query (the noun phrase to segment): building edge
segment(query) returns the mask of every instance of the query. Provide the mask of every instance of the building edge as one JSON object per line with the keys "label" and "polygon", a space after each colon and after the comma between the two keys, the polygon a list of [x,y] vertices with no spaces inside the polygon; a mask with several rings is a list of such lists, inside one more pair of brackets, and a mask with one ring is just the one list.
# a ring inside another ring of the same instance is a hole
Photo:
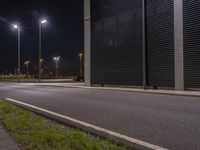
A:
{"label": "building edge", "polygon": [[175,38],[174,45],[174,52],[175,70],[175,90],[180,90],[180,91],[184,90],[184,51],[183,34],[183,0],[174,0],[174,40]]}
{"label": "building edge", "polygon": [[87,86],[91,86],[91,7],[90,0],[84,0],[84,61],[85,59],[84,67],[84,71],[85,85]]}

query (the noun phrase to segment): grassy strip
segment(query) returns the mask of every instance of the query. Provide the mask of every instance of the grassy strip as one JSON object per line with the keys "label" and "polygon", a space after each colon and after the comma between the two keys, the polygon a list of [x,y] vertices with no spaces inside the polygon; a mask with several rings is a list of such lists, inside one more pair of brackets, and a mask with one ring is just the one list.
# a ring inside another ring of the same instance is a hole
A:
{"label": "grassy strip", "polygon": [[0,121],[10,132],[19,143],[27,150],[127,150],[128,148],[124,146],[116,144],[116,143],[110,140],[104,140],[79,130],[64,126],[53,121],[52,121],[28,111],[20,108],[4,101],[0,101]]}

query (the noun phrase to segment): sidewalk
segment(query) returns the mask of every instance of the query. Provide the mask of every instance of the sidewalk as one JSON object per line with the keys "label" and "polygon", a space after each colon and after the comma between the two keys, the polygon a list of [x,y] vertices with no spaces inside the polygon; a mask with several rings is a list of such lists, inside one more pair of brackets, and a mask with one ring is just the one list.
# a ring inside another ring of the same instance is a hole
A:
{"label": "sidewalk", "polygon": [[200,97],[200,91],[184,91],[168,90],[157,90],[151,89],[143,90],[145,89],[128,88],[112,87],[93,87],[85,86],[85,84],[83,83],[78,83],[74,82],[76,83],[24,83],[21,85],[26,85],[39,86],[43,86],[58,87],[75,88],[93,89],[100,90],[106,90],[119,91],[132,92],[143,93],[160,94],[172,95],[181,96],[189,96]]}
{"label": "sidewalk", "polygon": [[0,150],[20,150],[19,146],[17,145],[15,141],[11,138],[5,130],[0,126]]}

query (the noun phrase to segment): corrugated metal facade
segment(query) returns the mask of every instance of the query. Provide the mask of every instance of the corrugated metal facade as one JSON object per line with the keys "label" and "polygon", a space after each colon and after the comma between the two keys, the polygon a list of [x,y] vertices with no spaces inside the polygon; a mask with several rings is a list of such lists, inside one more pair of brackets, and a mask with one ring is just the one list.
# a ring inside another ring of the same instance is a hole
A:
{"label": "corrugated metal facade", "polygon": [[200,88],[200,1],[198,0],[184,0],[184,65],[185,83],[185,87],[188,88]]}
{"label": "corrugated metal facade", "polygon": [[147,0],[146,3],[146,23],[147,29],[146,27],[147,33],[147,69],[148,67],[147,74],[148,84],[149,86],[170,87],[174,87],[174,19],[173,0]]}
{"label": "corrugated metal facade", "polygon": [[142,5],[141,1],[135,0],[92,0],[92,43],[91,60],[91,64],[92,84],[100,84],[123,85],[142,85]]}
{"label": "corrugated metal facade", "polygon": [[[92,84],[130,85],[137,86],[142,86],[143,80],[143,69],[142,58],[143,54],[142,47],[143,42],[142,39],[142,0],[91,0],[92,14],[92,42],[91,47],[91,78]],[[174,87],[174,38],[173,7],[173,0],[165,0],[167,1],[159,0],[155,1],[151,0],[146,0],[146,11],[147,15],[146,19],[147,23],[146,25],[147,29],[147,78],[149,86],[170,87]]]}

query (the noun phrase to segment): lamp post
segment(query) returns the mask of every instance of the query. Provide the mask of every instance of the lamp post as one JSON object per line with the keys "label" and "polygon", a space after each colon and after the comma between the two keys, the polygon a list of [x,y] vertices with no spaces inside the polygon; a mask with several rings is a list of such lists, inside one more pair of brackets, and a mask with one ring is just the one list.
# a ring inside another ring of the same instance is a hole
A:
{"label": "lamp post", "polygon": [[21,52],[20,48],[21,50],[20,43],[20,30],[21,32],[19,25],[15,24],[13,26],[14,29],[17,29],[18,39],[18,67],[17,71],[18,75],[18,83],[20,83],[20,78],[21,68],[20,64],[21,60],[20,61],[21,57],[20,59],[20,52],[21,54],[20,50]]}
{"label": "lamp post", "polygon": [[83,53],[79,53],[80,65],[80,77],[82,74],[82,63],[84,53],[83,55]]}
{"label": "lamp post", "polygon": [[39,63],[39,70],[38,75],[39,83],[41,83],[41,75],[42,63],[41,59],[42,61],[42,55],[41,57],[42,53],[41,55],[42,47],[42,25],[48,22],[47,21],[46,19],[43,19],[39,21],[39,61],[38,59]]}
{"label": "lamp post", "polygon": [[58,76],[58,67],[60,59],[60,56],[52,58],[55,60],[56,68],[56,79]]}
{"label": "lamp post", "polygon": [[26,73],[28,77],[29,73],[29,67],[30,61],[28,60],[23,63],[26,65],[26,69],[27,73]]}

